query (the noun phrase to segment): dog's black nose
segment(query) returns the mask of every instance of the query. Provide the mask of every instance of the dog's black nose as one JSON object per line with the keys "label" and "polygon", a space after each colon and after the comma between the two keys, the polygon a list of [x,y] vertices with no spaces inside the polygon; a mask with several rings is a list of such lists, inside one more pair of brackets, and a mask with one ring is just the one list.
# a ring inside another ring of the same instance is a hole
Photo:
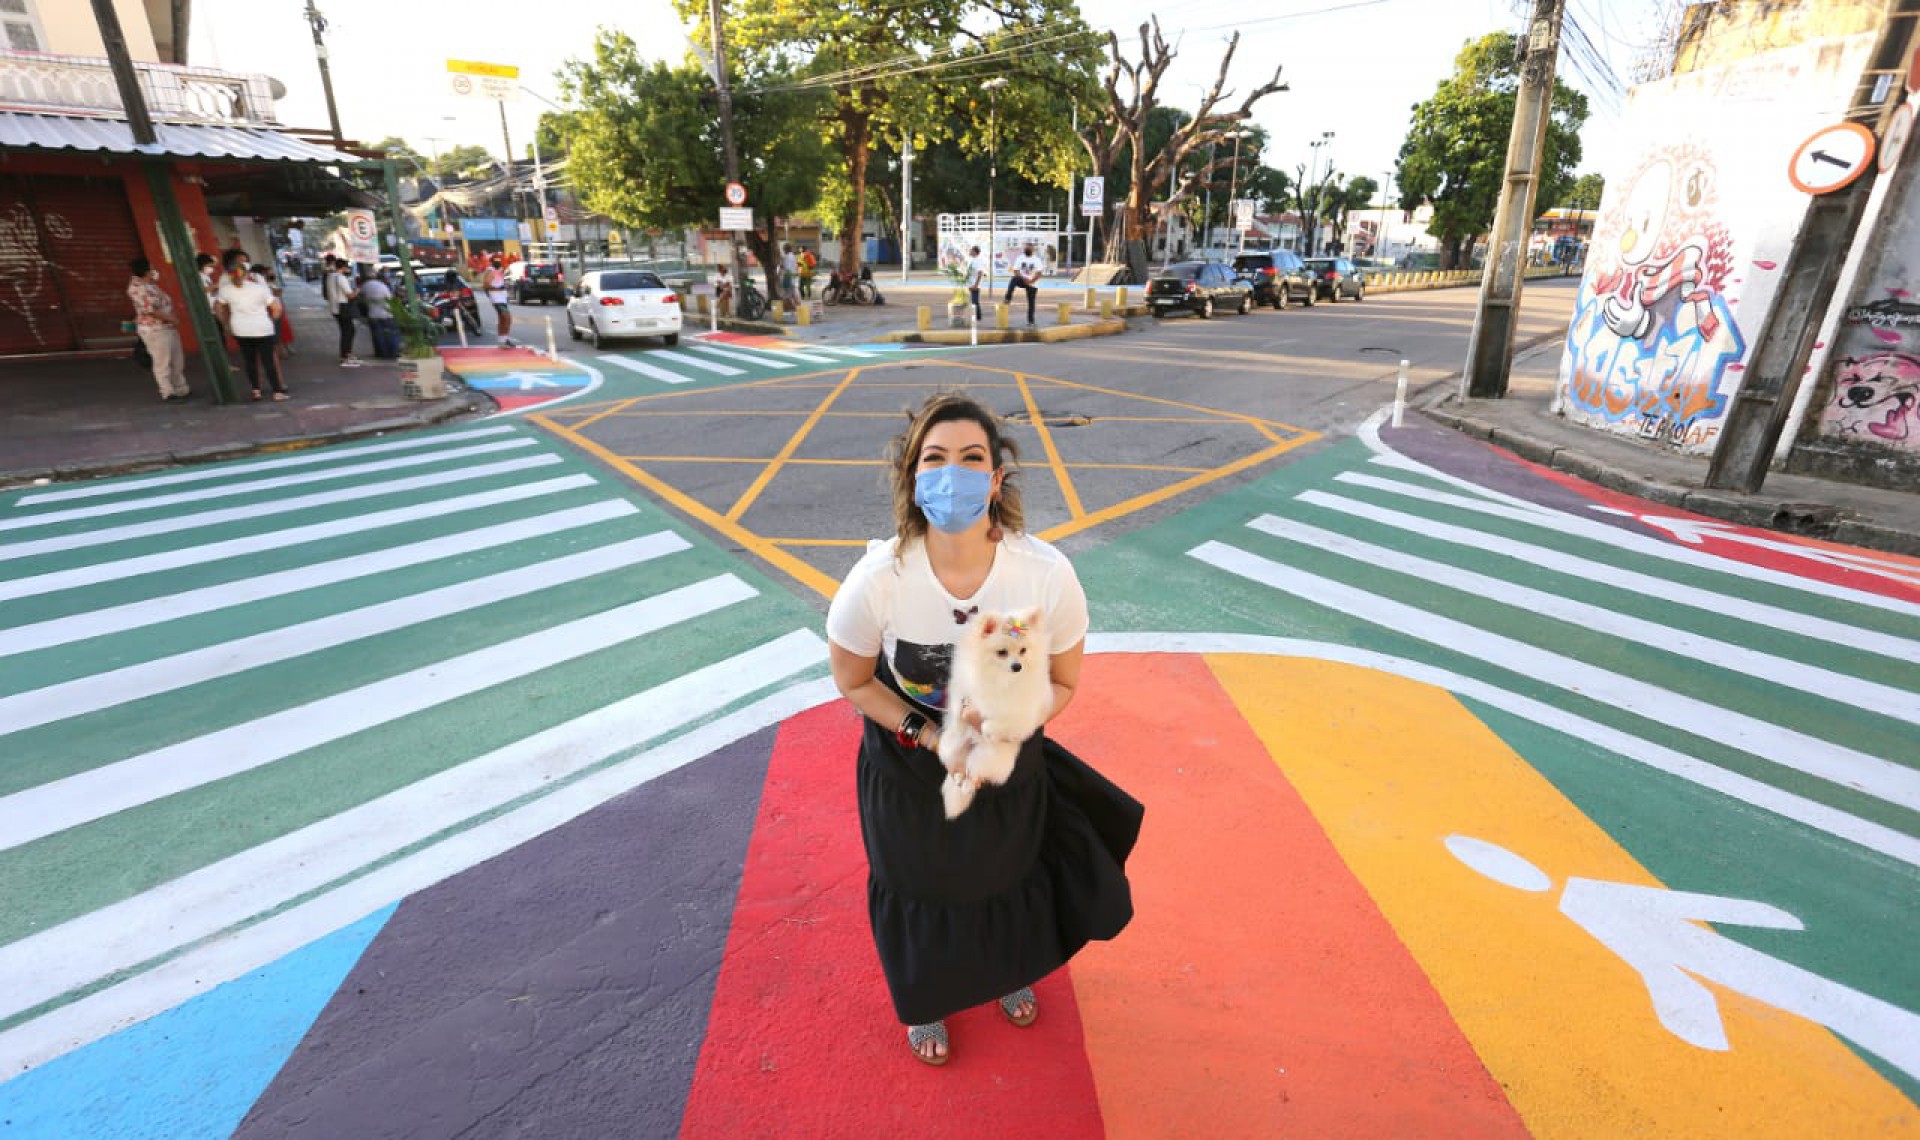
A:
{"label": "dog's black nose", "polygon": [[1010,665],[1011,671],[1018,672],[1022,670],[1023,666],[1019,662],[1015,662]]}

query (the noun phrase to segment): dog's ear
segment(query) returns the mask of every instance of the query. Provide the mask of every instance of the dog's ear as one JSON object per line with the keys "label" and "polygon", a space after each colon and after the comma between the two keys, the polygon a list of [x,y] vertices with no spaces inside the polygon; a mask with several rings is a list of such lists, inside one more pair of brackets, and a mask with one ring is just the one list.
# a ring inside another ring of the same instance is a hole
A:
{"label": "dog's ear", "polygon": [[1031,630],[1037,630],[1042,626],[1043,612],[1039,607],[1033,607],[1012,616],[1025,628]]}
{"label": "dog's ear", "polygon": [[991,636],[998,630],[999,620],[996,616],[989,614],[982,614],[976,621],[976,631],[979,637]]}

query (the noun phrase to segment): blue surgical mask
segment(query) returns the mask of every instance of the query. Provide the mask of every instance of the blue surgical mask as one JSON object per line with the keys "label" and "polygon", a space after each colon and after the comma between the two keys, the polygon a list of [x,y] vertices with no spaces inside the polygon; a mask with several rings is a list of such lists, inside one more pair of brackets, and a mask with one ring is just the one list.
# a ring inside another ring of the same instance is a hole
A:
{"label": "blue surgical mask", "polygon": [[986,513],[992,486],[992,473],[956,464],[921,470],[916,476],[915,501],[933,527],[947,533],[963,533]]}

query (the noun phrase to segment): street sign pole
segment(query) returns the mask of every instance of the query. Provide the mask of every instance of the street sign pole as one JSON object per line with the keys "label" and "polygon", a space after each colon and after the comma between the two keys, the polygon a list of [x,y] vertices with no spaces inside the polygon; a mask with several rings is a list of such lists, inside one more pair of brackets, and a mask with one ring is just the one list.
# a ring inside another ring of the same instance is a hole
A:
{"label": "street sign pole", "polygon": [[[721,0],[709,0],[709,16],[713,49],[713,78],[716,83],[726,179],[731,184],[740,182],[739,159],[734,135],[732,101],[727,74],[724,7]],[[737,232],[731,242],[731,256],[736,290],[743,289],[746,279]],[[774,292],[769,281],[769,296]]]}

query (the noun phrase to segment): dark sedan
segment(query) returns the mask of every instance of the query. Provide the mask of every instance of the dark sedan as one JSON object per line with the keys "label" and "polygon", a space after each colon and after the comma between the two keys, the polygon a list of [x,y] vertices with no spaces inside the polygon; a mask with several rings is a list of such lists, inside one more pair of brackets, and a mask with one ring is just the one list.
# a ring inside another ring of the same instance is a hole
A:
{"label": "dark sedan", "polygon": [[1152,315],[1159,318],[1176,311],[1188,311],[1209,319],[1217,309],[1225,308],[1241,314],[1250,313],[1254,298],[1248,282],[1238,277],[1225,265],[1215,262],[1194,261],[1169,265],[1149,281],[1146,302]]}
{"label": "dark sedan", "polygon": [[1365,299],[1365,273],[1346,257],[1316,257],[1306,259],[1306,266],[1313,281],[1316,293],[1323,298],[1336,303],[1346,296],[1358,302]]}

